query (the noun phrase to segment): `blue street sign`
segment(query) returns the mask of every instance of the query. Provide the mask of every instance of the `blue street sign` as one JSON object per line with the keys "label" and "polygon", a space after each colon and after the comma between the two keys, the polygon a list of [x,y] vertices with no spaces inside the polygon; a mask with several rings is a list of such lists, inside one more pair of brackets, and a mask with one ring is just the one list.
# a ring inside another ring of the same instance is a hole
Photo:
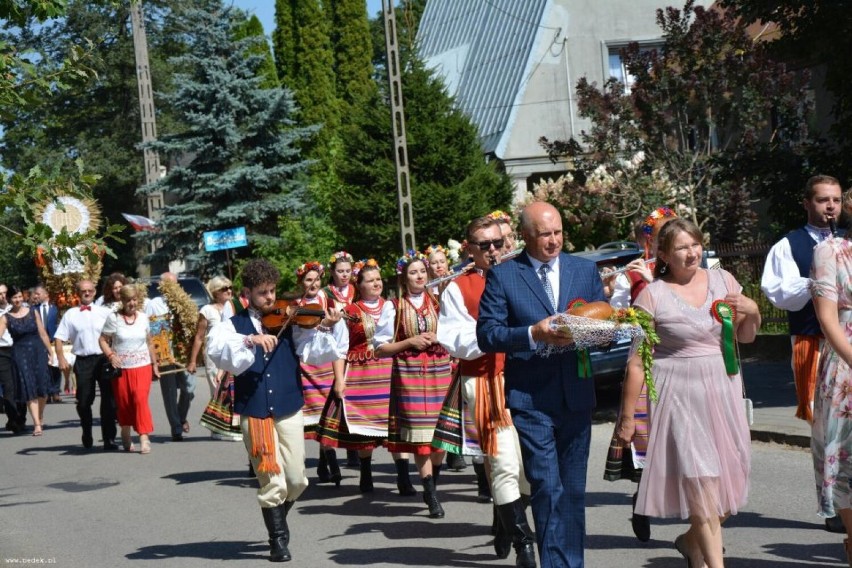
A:
{"label": "blue street sign", "polygon": [[204,232],[203,235],[205,251],[209,252],[248,246],[245,227],[237,227],[235,228]]}

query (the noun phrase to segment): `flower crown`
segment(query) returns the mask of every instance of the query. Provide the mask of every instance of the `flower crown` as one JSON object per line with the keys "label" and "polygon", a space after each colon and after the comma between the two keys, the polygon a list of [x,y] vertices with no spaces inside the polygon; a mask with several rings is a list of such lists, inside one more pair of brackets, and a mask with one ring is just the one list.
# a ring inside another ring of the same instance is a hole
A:
{"label": "flower crown", "polygon": [[665,205],[654,210],[651,214],[647,216],[642,225],[642,231],[649,236],[653,233],[654,228],[660,219],[677,217],[677,214],[670,208]]}
{"label": "flower crown", "polygon": [[353,278],[356,278],[361,271],[366,267],[375,267],[376,269],[380,269],[379,265],[375,259],[372,258],[368,259],[363,259],[358,261],[353,264],[352,273]]}
{"label": "flower crown", "polygon": [[499,222],[503,222],[511,224],[511,217],[505,212],[501,210],[496,210],[486,215],[486,217]]}
{"label": "flower crown", "polygon": [[405,254],[397,260],[396,267],[397,276],[405,273],[406,268],[413,262],[419,260],[427,264],[429,259],[424,254],[411,249],[409,249],[406,254]]}
{"label": "flower crown", "polygon": [[442,245],[438,244],[439,245],[431,245],[425,249],[424,254],[426,257],[430,257],[433,254],[438,252],[442,253],[446,256],[448,256],[448,252]]}
{"label": "flower crown", "polygon": [[319,272],[318,273],[321,278],[324,273],[324,268],[322,264],[317,261],[309,261],[299,266],[296,270],[296,274],[298,279],[302,279],[308,272],[313,271]]}
{"label": "flower crown", "polygon": [[336,262],[340,261],[347,262],[351,264],[354,263],[354,259],[348,252],[344,251],[337,251],[330,256],[329,262],[330,266],[334,265]]}

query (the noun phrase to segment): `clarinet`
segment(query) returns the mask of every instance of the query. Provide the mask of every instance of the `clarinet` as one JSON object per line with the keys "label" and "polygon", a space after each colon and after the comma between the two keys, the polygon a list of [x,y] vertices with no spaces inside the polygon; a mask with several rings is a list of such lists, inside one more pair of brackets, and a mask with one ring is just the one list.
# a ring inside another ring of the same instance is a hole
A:
{"label": "clarinet", "polygon": [[828,220],[829,227],[831,234],[832,238],[833,237],[837,236],[837,225],[835,220],[832,216]]}

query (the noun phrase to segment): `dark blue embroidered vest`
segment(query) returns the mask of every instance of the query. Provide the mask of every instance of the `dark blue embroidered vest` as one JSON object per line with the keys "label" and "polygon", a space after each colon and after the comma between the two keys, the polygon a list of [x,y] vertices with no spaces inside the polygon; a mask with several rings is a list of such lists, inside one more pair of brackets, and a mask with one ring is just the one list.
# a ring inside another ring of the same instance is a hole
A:
{"label": "dark blue embroidered vest", "polygon": [[[280,343],[270,359],[265,358],[261,348],[255,347],[255,363],[246,371],[235,378],[235,389],[234,412],[244,415],[260,418],[271,416],[278,418],[293,414],[301,409],[304,403],[301,386],[299,361],[295,352],[292,336],[292,329],[287,329],[279,339]],[[230,318],[238,334],[248,335],[257,334],[247,310]]]}
{"label": "dark blue embroidered vest", "polygon": [[[800,276],[809,277],[813,256],[813,249],[817,244],[804,227],[791,231],[786,236],[790,244],[793,258],[798,267]],[[822,335],[822,334],[812,301],[809,301],[800,311],[787,311],[790,331],[790,335]]]}

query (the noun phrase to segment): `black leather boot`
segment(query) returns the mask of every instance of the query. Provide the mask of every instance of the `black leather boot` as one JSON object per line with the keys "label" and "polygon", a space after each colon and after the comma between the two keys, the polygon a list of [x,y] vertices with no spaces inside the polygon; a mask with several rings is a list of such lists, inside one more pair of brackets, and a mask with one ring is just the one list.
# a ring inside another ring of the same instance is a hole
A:
{"label": "black leather boot", "polygon": [[464,470],[468,465],[463,455],[448,452],[446,460],[447,466],[450,470],[458,472]]}
{"label": "black leather boot", "polygon": [[395,464],[397,476],[397,485],[400,496],[413,496],[417,495],[417,491],[413,486],[410,479],[409,467],[410,463],[408,459],[401,458],[395,460]]}
{"label": "black leather boot", "polygon": [[360,458],[360,474],[359,489],[361,493],[368,493],[374,491],[371,466],[371,456],[369,456]]}
{"label": "black leather boot", "polygon": [[498,506],[501,521],[504,527],[510,534],[511,541],[516,553],[516,567],[533,568],[537,566],[535,558],[535,539],[526,519],[525,507],[522,500],[519,499],[511,503]]}
{"label": "black leather boot", "polygon": [[317,473],[318,483],[328,483],[332,481],[330,473],[329,474],[328,463],[326,453],[323,449],[320,449],[317,468],[316,473]]}
{"label": "black leather boot", "polygon": [[357,450],[347,450],[347,459],[346,466],[351,468],[358,467],[359,463],[359,458]]}
{"label": "black leather boot", "polygon": [[434,484],[436,488],[438,485],[439,480],[442,467],[442,464],[436,465],[438,466],[433,465],[432,467],[433,473],[432,471],[432,476],[434,480]]}
{"label": "black leather boot", "polygon": [[421,479],[424,490],[423,501],[428,506],[430,518],[443,518],[445,513],[439,501],[438,500],[435,485],[435,479],[431,474]]}
{"label": "black leather boot", "polygon": [[496,556],[500,559],[507,558],[512,548],[511,525],[506,526],[501,514],[498,506],[494,503],[493,507],[495,519],[494,528],[494,540],[493,544]]}
{"label": "black leather boot", "polygon": [[337,458],[336,450],[333,449],[324,451],[330,475],[330,481],[339,487],[342,479],[342,475],[340,469]]}
{"label": "black leather boot", "polygon": [[288,548],[290,535],[286,519],[287,513],[292,504],[288,506],[286,503],[275,507],[261,509],[266,527],[269,535],[270,553],[270,561],[275,562],[281,562],[290,561],[292,558]]}
{"label": "black leather boot", "polygon": [[473,465],[475,473],[476,473],[478,490],[477,501],[481,503],[487,503],[492,502],[492,496],[489,481],[487,477],[484,463],[474,463]]}

